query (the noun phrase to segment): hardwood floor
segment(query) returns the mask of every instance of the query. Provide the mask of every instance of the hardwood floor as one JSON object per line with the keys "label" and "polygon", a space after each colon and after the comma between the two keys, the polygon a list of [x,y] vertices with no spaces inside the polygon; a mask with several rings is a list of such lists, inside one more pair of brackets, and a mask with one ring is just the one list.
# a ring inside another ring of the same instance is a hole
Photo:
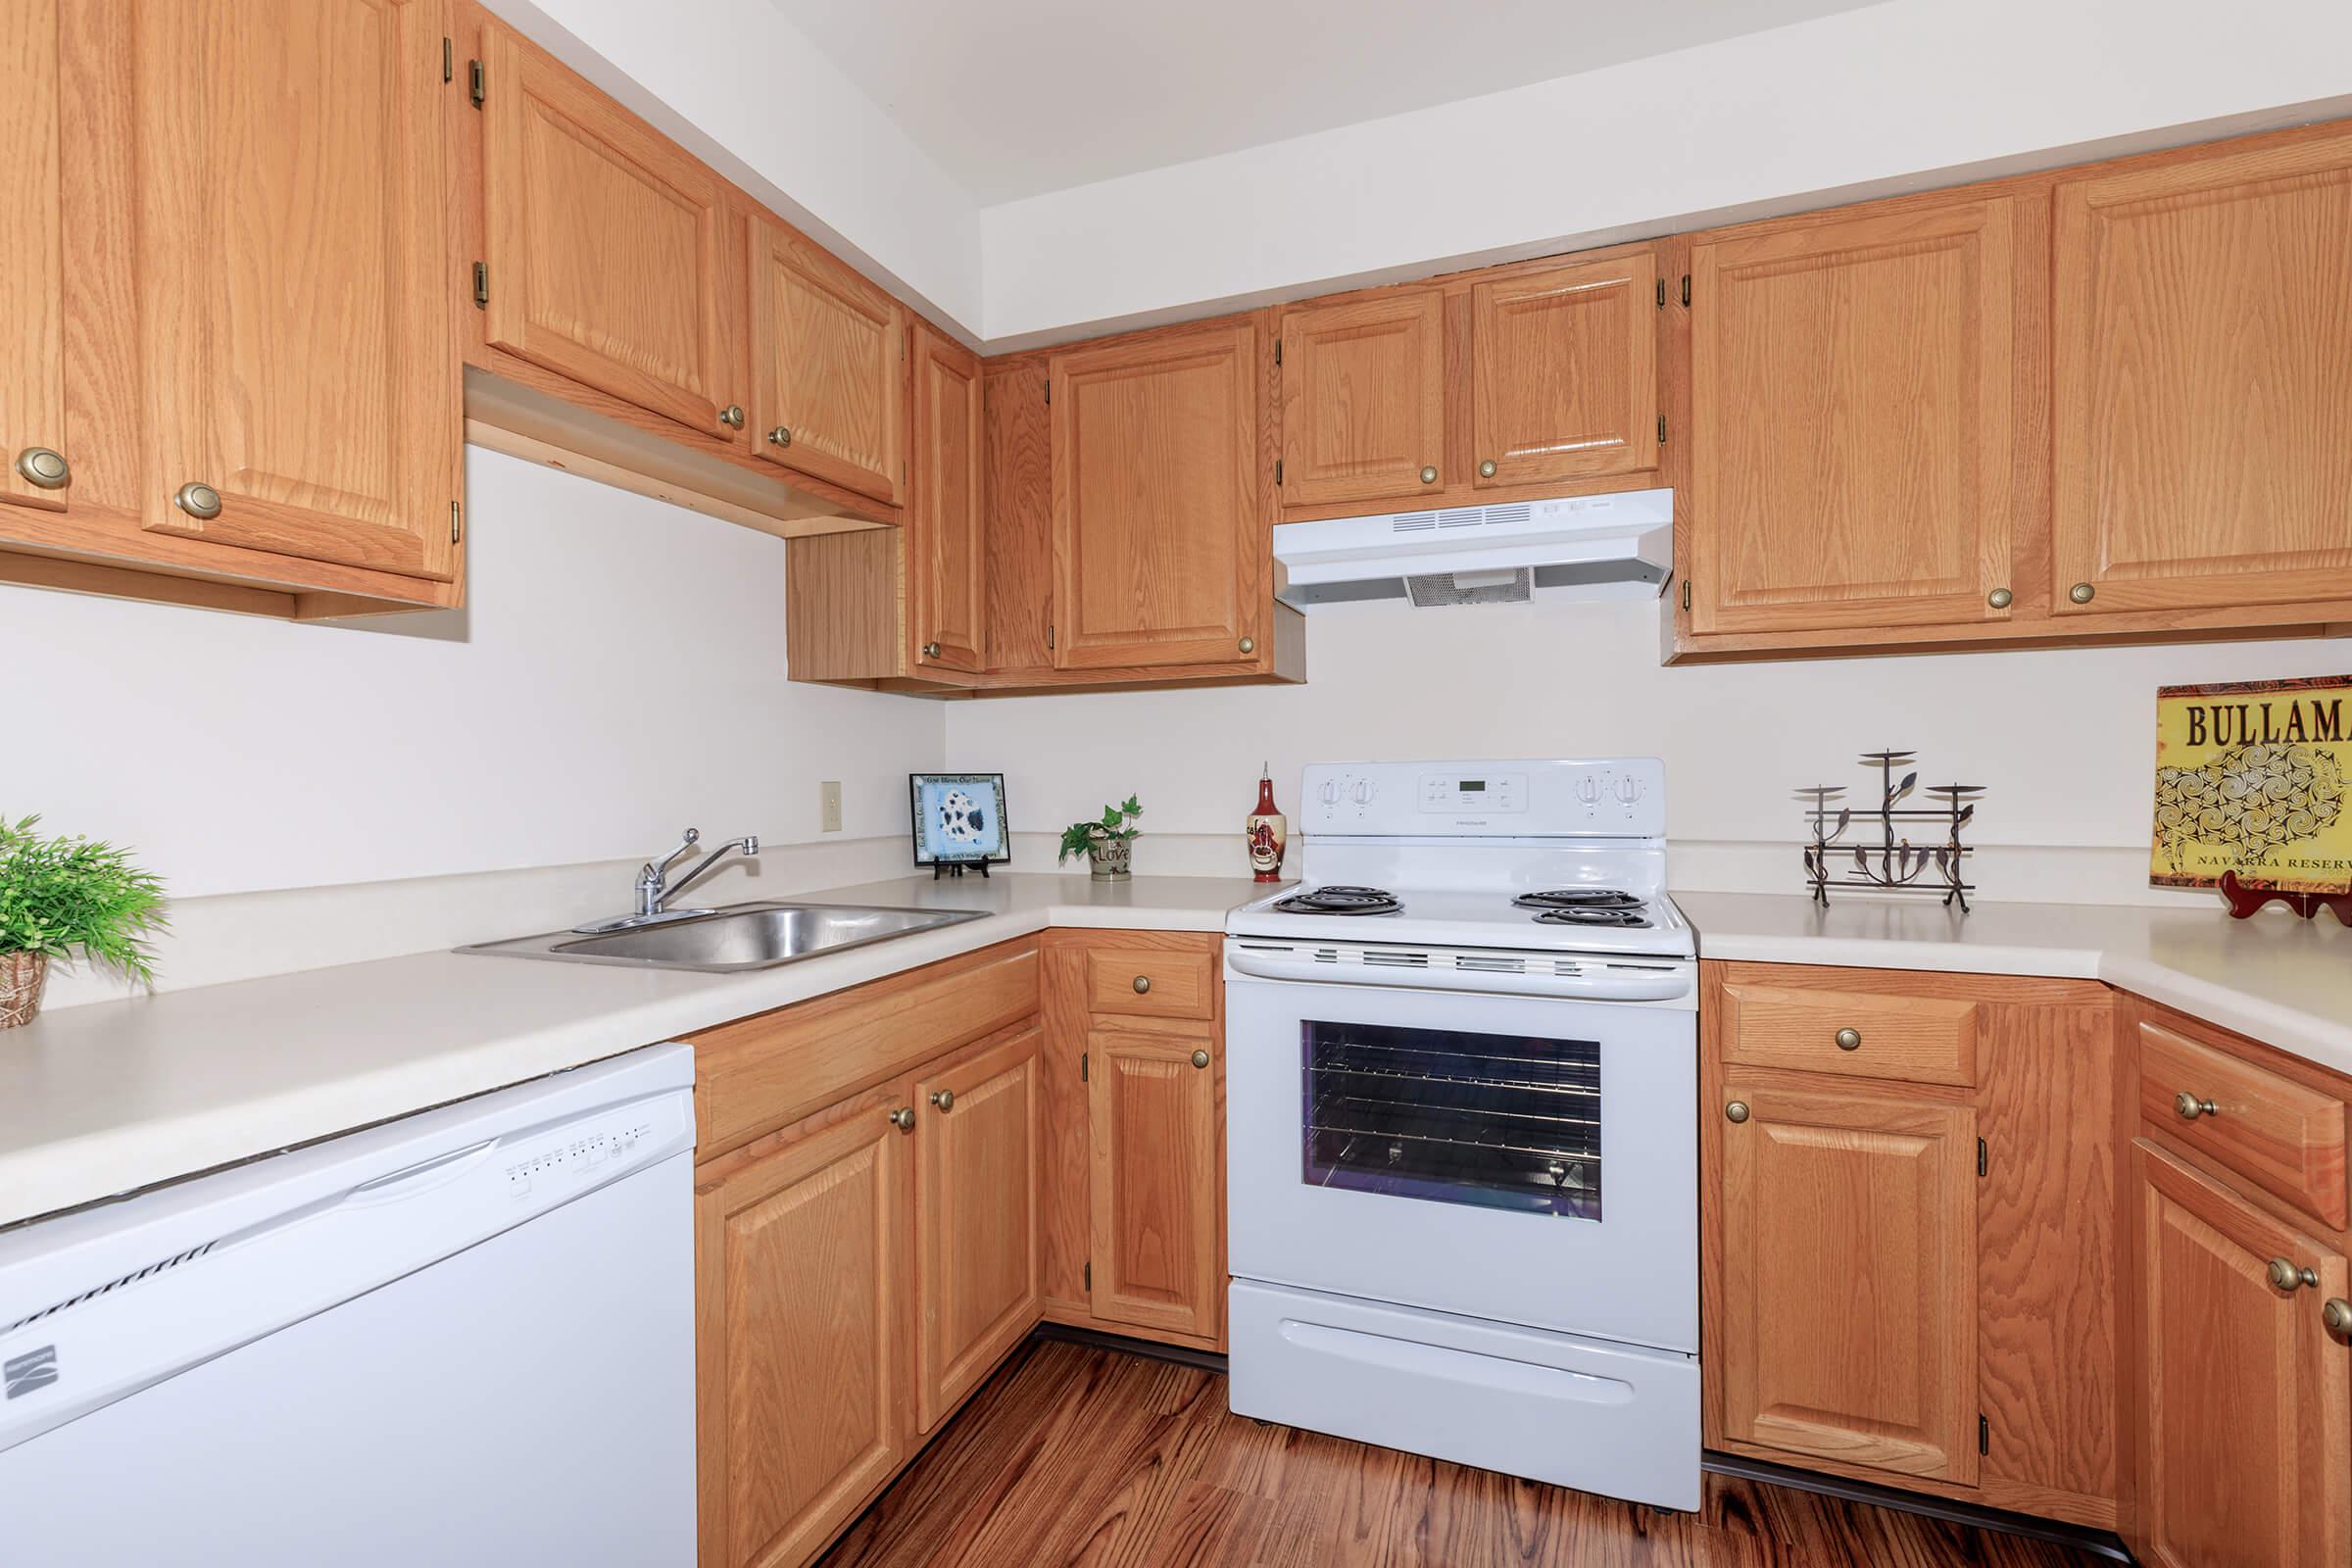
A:
{"label": "hardwood floor", "polygon": [[1998,1568],[2071,1568],[2103,1560],[2082,1552],[1744,1480],[1711,1476],[1702,1512],[1678,1515],[1239,1417],[1228,1411],[1222,1375],[1094,1347],[1040,1341],[1023,1348],[823,1559],[824,1568],[1614,1568],[1614,1564],[1682,1568],[1921,1568],[1953,1563]]}

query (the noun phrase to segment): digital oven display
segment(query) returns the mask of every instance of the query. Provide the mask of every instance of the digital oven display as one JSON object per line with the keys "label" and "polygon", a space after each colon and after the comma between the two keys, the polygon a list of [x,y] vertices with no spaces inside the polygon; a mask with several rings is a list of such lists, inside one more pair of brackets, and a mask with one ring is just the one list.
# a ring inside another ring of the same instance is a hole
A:
{"label": "digital oven display", "polygon": [[1459,782],[1458,789],[1464,793],[1484,793],[1487,783],[1483,780],[1465,780]]}

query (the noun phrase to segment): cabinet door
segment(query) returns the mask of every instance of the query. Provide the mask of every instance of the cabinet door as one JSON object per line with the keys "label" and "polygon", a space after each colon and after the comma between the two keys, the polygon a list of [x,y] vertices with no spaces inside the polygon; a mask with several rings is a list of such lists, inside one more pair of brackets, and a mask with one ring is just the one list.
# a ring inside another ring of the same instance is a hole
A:
{"label": "cabinet door", "polygon": [[1204,331],[1189,331],[1053,356],[1051,367],[1057,666],[1068,668],[1252,662],[1271,543],[1257,481],[1259,412],[1254,327],[1246,323]]}
{"label": "cabinet door", "polygon": [[[2134,1547],[2141,1560],[2174,1568],[2276,1568],[2346,1561],[2352,1554],[2352,1382],[2346,1346],[2332,1342],[2322,1322],[2323,1301],[2347,1295],[2344,1257],[2253,1207],[2144,1139],[2133,1146],[2137,1239],[2134,1287],[2140,1405],[2136,1433]],[[2319,1283],[2281,1292],[2268,1277],[2274,1257],[2313,1271]]]}
{"label": "cabinet door", "polygon": [[2012,197],[1839,215],[1697,243],[1692,260],[1692,496],[1678,520],[1689,532],[1694,631],[1769,631],[1948,623],[2006,618],[1987,597],[2010,586],[2019,431],[2014,400],[2017,270]]}
{"label": "cabinet door", "polygon": [[1654,469],[1658,465],[1656,371],[1657,316],[1655,256],[1647,252],[1498,279],[1473,287],[1473,483],[1481,488],[1560,481]]}
{"label": "cabinet door", "polygon": [[2352,131],[2239,150],[2210,150],[2059,183],[2056,192],[2054,607],[2061,612],[2209,608],[2352,597]]}
{"label": "cabinet door", "polygon": [[1033,1027],[1002,1047],[917,1080],[912,1098],[918,1114],[916,1214],[919,1317],[916,1385],[919,1429],[931,1431],[1034,1325],[1039,1305],[1038,1202],[1039,1180],[1038,1063],[1042,1031]]}
{"label": "cabinet door", "polygon": [[1285,312],[1281,324],[1282,369],[1283,502],[1293,506],[1392,499],[1403,506],[1445,485],[1444,293],[1435,288],[1396,292],[1358,301]]}
{"label": "cabinet door", "polygon": [[1088,1055],[1092,1151],[1092,1312],[1100,1320],[1208,1337],[1216,1335],[1224,1290],[1219,1242],[1218,1077],[1211,1037],[1096,1031],[1090,1035]]}
{"label": "cabinet door", "polygon": [[983,454],[984,442],[982,373],[979,358],[918,323],[913,332],[913,466],[903,535],[914,663],[977,673],[984,665],[986,600]]}
{"label": "cabinet door", "polygon": [[216,6],[146,0],[135,11],[131,72],[138,173],[137,270],[145,373],[145,527],[288,555],[445,581],[455,575],[463,463],[457,307],[449,267],[442,53],[447,18],[442,0],[240,0]]}
{"label": "cabinet door", "polygon": [[1726,1079],[1725,1103],[1745,1105],[1745,1119],[1723,1127],[1721,1209],[1725,1428],[1728,1437],[1788,1451],[1963,1484],[1976,1482],[1975,1117],[1968,1106],[1857,1092],[1790,1091],[1734,1074]]}
{"label": "cabinet door", "polygon": [[796,1565],[807,1560],[897,1468],[909,1444],[906,1392],[908,1158],[912,1139],[886,1119],[892,1106],[872,1096],[850,1118],[793,1142],[697,1191],[699,1411],[704,1565]]}
{"label": "cabinet door", "polygon": [[484,27],[484,183],[488,343],[635,406],[710,434],[738,439],[719,414],[742,403],[740,252],[724,185],[712,171],[618,109],[574,74],[494,23]]}
{"label": "cabinet door", "polygon": [[[0,360],[0,501],[61,511],[69,500],[74,444],[69,438],[64,381],[63,220],[60,175],[60,78],[58,0],[0,0],[0,79],[9,85],[0,102],[0,166],[9,169],[16,194],[9,222],[0,225],[0,328],[11,348]],[[66,464],[60,473],[43,454],[54,454]]]}
{"label": "cabinet door", "polygon": [[903,477],[902,419],[906,367],[906,317],[898,303],[800,234],[770,220],[755,220],[751,238],[756,451],[784,466],[895,506]]}

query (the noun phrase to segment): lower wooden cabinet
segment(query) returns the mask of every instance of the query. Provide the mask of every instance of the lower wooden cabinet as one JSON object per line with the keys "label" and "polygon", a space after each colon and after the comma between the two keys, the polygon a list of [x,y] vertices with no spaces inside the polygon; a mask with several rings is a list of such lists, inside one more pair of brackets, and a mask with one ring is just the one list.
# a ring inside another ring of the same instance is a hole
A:
{"label": "lower wooden cabinet", "polygon": [[1729,1438],[1785,1451],[1969,1485],[1977,1479],[1975,1288],[1977,1182],[1974,1108],[1871,1090],[1796,1088],[1736,1074],[1727,1077],[1720,1197],[1723,1432]]}
{"label": "lower wooden cabinet", "polygon": [[[2137,1256],[2132,1287],[2139,1376],[2133,1469],[2139,1505],[2132,1534],[2142,1561],[2177,1568],[2279,1568],[2352,1560],[2352,1354],[2323,1323],[2324,1302],[2347,1294],[2344,1254],[2259,1209],[2144,1138],[2132,1148]],[[2279,1283],[2273,1268],[2310,1271],[2310,1282]]]}
{"label": "lower wooden cabinet", "polygon": [[2091,982],[1708,961],[1702,968],[1702,1415],[1709,1447],[1984,1504],[2110,1528],[2116,1521],[2115,1011],[2110,992]]}

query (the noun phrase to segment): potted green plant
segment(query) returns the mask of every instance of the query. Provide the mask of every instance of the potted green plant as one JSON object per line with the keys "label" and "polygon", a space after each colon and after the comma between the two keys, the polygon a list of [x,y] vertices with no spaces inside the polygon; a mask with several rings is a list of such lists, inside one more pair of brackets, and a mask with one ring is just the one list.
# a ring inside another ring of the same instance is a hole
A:
{"label": "potted green plant", "polygon": [[1137,797],[1132,795],[1123,805],[1106,806],[1101,817],[1073,823],[1062,831],[1057,864],[1082,852],[1090,858],[1092,875],[1100,879],[1124,879],[1131,875],[1132,841],[1141,830],[1134,824],[1143,809]]}
{"label": "potted green plant", "polygon": [[0,1029],[29,1022],[38,1010],[50,961],[80,956],[143,982],[153,981],[152,955],[147,939],[166,925],[161,879],[131,863],[125,851],[105,843],[74,836],[46,836],[36,833],[37,815],[11,822],[0,816]]}

